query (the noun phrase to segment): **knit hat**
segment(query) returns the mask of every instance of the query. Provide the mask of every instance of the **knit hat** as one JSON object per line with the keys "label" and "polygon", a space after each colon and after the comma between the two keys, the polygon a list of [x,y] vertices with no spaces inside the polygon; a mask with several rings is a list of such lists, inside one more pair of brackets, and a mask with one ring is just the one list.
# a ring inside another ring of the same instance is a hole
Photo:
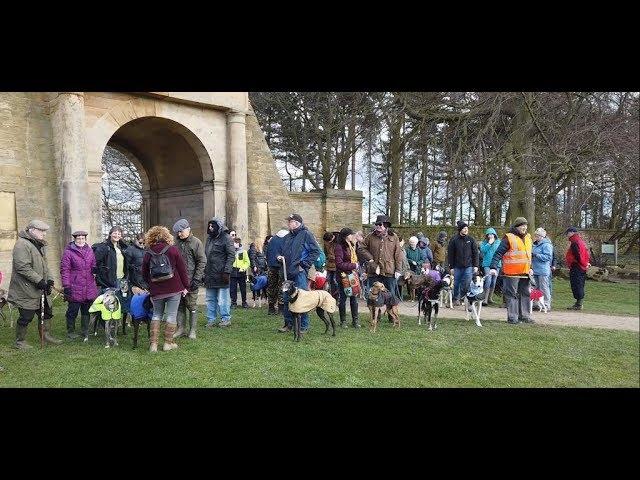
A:
{"label": "knit hat", "polygon": [[570,227],[565,231],[565,235],[567,233],[577,233],[578,231],[576,227]]}
{"label": "knit hat", "polygon": [[44,231],[51,229],[49,225],[39,220],[33,220],[31,221],[30,221],[27,227],[27,230],[32,228]]}
{"label": "knit hat", "polygon": [[517,217],[514,222],[513,225],[514,228],[520,226],[524,224],[528,224],[528,222],[525,217]]}
{"label": "knit hat", "polygon": [[546,230],[541,227],[540,227],[535,230],[534,234],[539,236],[542,237],[546,237],[547,233]]}
{"label": "knit hat", "polygon": [[468,227],[467,222],[466,224],[465,222],[461,220],[456,223],[458,232],[460,232],[463,228]]}
{"label": "knit hat", "polygon": [[190,226],[187,220],[185,219],[180,219],[174,224],[172,229],[174,233],[177,233],[188,228],[190,228]]}

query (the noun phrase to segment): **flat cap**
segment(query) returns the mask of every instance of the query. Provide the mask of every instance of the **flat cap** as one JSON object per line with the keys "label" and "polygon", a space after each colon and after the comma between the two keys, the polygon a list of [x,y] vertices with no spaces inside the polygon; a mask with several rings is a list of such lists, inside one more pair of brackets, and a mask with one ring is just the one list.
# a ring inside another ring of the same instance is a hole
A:
{"label": "flat cap", "polygon": [[172,229],[174,233],[177,233],[188,228],[190,228],[189,222],[185,219],[180,219],[174,224]]}
{"label": "flat cap", "polygon": [[83,230],[78,230],[72,233],[73,238],[74,237],[81,236],[88,236],[88,232],[87,232]]}
{"label": "flat cap", "polygon": [[36,229],[44,231],[50,229],[50,226],[42,221],[38,220],[33,220],[31,221],[30,221],[27,227],[27,229],[33,228]]}

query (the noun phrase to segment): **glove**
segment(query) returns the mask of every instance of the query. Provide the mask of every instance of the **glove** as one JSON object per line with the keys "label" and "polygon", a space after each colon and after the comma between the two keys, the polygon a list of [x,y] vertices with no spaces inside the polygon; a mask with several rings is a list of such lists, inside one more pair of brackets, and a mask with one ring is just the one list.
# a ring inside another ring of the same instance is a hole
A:
{"label": "glove", "polygon": [[411,260],[410,262],[413,266],[417,266],[417,263],[416,262]]}
{"label": "glove", "polygon": [[228,273],[222,273],[222,281],[225,283],[229,283],[230,281],[230,274]]}
{"label": "glove", "polygon": [[47,282],[43,279],[41,281],[40,280],[36,286],[40,290],[46,291],[48,287]]}
{"label": "glove", "polygon": [[396,272],[394,273],[396,281],[401,275],[401,273],[400,272]]}

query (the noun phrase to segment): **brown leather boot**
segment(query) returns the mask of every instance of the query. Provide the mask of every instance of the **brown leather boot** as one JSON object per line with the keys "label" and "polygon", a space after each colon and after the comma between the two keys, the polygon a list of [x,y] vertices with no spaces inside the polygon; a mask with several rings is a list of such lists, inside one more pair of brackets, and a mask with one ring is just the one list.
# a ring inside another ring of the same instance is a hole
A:
{"label": "brown leather boot", "polygon": [[164,339],[163,351],[168,351],[173,349],[178,348],[178,344],[174,342],[173,335],[176,330],[176,324],[167,323],[165,328]]}
{"label": "brown leather boot", "polygon": [[157,352],[158,340],[160,324],[160,320],[152,320],[150,323],[150,347],[149,352]]}

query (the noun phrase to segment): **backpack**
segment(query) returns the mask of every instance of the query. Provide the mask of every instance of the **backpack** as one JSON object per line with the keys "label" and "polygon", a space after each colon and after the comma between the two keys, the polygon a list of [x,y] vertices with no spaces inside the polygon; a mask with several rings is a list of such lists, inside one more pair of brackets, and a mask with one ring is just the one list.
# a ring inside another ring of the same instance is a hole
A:
{"label": "backpack", "polygon": [[149,267],[151,282],[158,282],[170,279],[173,277],[173,270],[168,257],[167,258],[166,252],[171,246],[167,245],[158,253],[156,253],[150,249],[145,250],[151,255],[149,263]]}
{"label": "backpack", "polygon": [[326,257],[323,251],[321,250],[320,249],[320,254],[314,263],[314,265],[316,268],[316,270],[323,270],[324,267],[326,263]]}

